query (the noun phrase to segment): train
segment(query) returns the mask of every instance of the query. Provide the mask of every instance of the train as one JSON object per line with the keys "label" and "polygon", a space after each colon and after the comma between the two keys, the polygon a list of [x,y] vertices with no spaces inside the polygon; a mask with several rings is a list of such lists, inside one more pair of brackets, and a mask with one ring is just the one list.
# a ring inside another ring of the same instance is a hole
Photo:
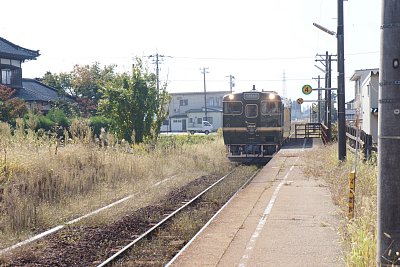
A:
{"label": "train", "polygon": [[290,136],[291,124],[291,114],[289,102],[281,97],[276,91],[257,91],[254,85],[252,90],[244,92],[227,94],[223,98],[223,125],[222,130],[224,142],[226,146],[229,160],[233,162],[255,164],[264,164],[280,149],[283,144]]}

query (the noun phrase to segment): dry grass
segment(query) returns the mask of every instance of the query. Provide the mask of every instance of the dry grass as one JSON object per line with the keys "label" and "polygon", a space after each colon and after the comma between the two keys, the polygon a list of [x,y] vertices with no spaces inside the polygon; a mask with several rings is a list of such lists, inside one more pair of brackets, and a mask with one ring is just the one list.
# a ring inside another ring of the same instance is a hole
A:
{"label": "dry grass", "polygon": [[340,207],[341,215],[341,234],[345,250],[345,259],[348,266],[375,266],[376,248],[376,203],[377,167],[374,161],[365,162],[361,159],[357,159],[357,166],[355,196],[355,218],[350,220],[347,218],[348,214],[349,173],[354,169],[355,155],[349,152],[347,154],[347,161],[339,164],[337,158],[337,143],[332,145],[320,148],[318,151],[314,151],[304,158],[308,158],[305,173],[311,176],[324,178],[330,189],[333,201]]}
{"label": "dry grass", "polygon": [[135,197],[130,204],[134,203],[136,207],[140,207],[142,202],[150,202],[165,194],[174,188],[185,184],[201,175],[213,173],[220,174],[227,172],[232,167],[226,158],[224,145],[220,137],[189,136],[161,138],[157,144],[131,146],[123,142],[117,144],[109,134],[107,148],[90,141],[91,132],[87,125],[74,124],[72,140],[66,135],[66,145],[59,146],[60,142],[53,137],[43,133],[35,133],[26,129],[20,120],[13,134],[8,124],[0,123],[0,248],[4,248],[32,234],[80,216],[128,195],[135,193]]}

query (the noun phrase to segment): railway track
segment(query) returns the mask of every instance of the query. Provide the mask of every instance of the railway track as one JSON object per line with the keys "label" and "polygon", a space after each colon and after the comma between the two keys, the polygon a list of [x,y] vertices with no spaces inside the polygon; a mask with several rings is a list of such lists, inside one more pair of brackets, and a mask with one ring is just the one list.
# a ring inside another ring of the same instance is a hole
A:
{"label": "railway track", "polygon": [[114,223],[101,228],[84,225],[70,226],[38,243],[13,254],[11,261],[0,261],[0,266],[18,266],[33,265],[56,266],[98,266],[119,265],[128,266],[132,265],[139,266],[158,266],[166,264],[201,228],[224,204],[240,188],[253,177],[235,170],[221,178],[214,176],[200,178],[186,186],[166,196],[161,203],[143,208],[132,214],[126,216]]}
{"label": "railway track", "polygon": [[[235,193],[246,185],[255,175],[256,173],[243,181],[239,188],[235,187],[235,191],[230,190],[219,196],[222,198],[218,200],[211,198],[215,201],[210,201],[210,194],[221,193],[217,188],[224,185],[233,172],[232,171],[208,187],[178,208],[149,230],[104,261],[97,267],[107,266],[113,264],[127,266],[137,266],[164,265],[170,261],[171,257],[180,252],[180,250],[188,241],[176,227],[183,219],[188,225],[192,221],[196,221],[197,228],[207,223]],[[135,250],[131,249],[140,242],[142,242]],[[200,215],[198,214],[208,214],[208,216]],[[197,220],[201,220],[200,225]]]}

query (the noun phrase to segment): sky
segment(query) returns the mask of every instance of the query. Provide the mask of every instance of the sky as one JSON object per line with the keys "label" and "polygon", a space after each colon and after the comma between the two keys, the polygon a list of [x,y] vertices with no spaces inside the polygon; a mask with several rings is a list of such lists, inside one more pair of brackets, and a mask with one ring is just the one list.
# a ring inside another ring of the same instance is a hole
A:
{"label": "sky", "polygon": [[[35,60],[23,63],[23,78],[41,77],[48,71],[55,73],[72,71],[74,64],[84,65],[99,62],[102,66],[116,63],[118,72],[129,72],[136,56],[148,62],[149,70],[155,71],[155,65],[149,55],[162,54],[160,65],[160,80],[168,83],[167,92],[203,92],[204,88],[202,69],[206,68],[206,91],[230,90],[229,75],[235,76],[235,92],[251,90],[253,85],[258,89],[275,91],[293,100],[301,97],[307,100],[317,99],[316,90],[306,97],[300,89],[307,83],[313,88],[318,88],[316,78],[325,74],[314,65],[324,68],[321,63],[315,61],[317,54],[337,54],[337,39],[313,26],[314,21],[333,31],[337,31],[337,0],[248,0],[244,1],[232,0],[112,0],[15,0],[1,2],[0,37],[27,49],[40,50],[41,55]],[[354,83],[349,80],[357,69],[379,68],[381,1],[373,0],[350,0],[344,2],[346,102],[354,98]],[[333,62],[332,87],[337,87],[337,63]]]}

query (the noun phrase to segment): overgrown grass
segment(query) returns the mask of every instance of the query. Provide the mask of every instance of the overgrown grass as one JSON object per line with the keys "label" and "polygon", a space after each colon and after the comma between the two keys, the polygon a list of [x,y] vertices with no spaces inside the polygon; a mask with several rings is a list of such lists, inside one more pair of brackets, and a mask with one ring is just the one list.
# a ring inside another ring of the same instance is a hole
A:
{"label": "overgrown grass", "polygon": [[366,162],[359,156],[356,166],[355,209],[355,214],[354,219],[348,219],[349,173],[354,169],[355,155],[349,152],[347,154],[347,161],[339,164],[338,161],[337,145],[335,142],[333,145],[320,148],[306,156],[307,162],[306,173],[311,176],[324,178],[330,189],[333,201],[340,207],[341,225],[341,235],[345,252],[345,259],[348,266],[376,266],[376,233],[377,173],[376,160]]}
{"label": "overgrown grass", "polygon": [[[130,146],[127,142],[117,142],[112,135],[102,136],[96,143],[91,139],[92,135],[88,126],[77,123],[71,126],[72,137],[67,135],[62,142],[51,135],[27,130],[20,120],[14,132],[7,124],[0,123],[0,248],[7,246],[31,234],[86,213],[127,195],[140,192],[157,195],[165,193],[202,175],[214,173],[219,174],[227,172],[232,166],[226,158],[224,145],[220,136],[172,136],[160,137],[156,143]],[[154,184],[166,180],[173,180],[173,182],[163,184],[163,190],[151,189]]]}

